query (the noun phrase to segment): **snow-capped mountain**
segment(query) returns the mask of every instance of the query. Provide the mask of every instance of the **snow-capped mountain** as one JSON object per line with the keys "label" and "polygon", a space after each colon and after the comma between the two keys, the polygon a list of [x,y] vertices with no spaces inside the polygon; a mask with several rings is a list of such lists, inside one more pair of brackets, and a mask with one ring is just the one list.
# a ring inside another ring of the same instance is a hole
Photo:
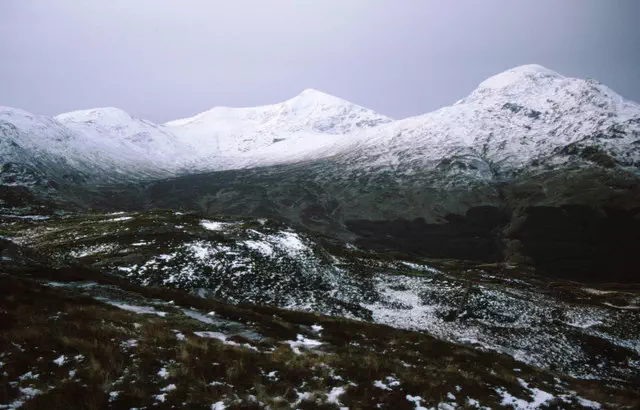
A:
{"label": "snow-capped mountain", "polygon": [[[130,138],[145,134],[138,129],[133,132],[117,134],[131,124],[136,125],[135,119],[127,120],[124,113],[111,109],[90,111],[96,118],[106,121],[110,118],[115,125],[109,127],[97,120],[91,120],[89,115],[72,113],[60,117],[61,121],[57,119],[36,115],[20,110],[7,107],[0,107],[0,131],[2,135],[0,142],[0,159],[3,165],[10,164],[12,169],[30,170],[26,173],[48,175],[50,179],[64,178],[75,182],[88,181],[118,182],[123,179],[156,178],[169,176],[175,171],[168,155],[165,161],[158,161],[159,155],[170,149],[170,134],[157,146],[164,148],[157,152],[150,143],[155,141],[135,141]],[[156,129],[150,123],[147,128]],[[27,180],[32,179],[27,175],[23,175]]]}
{"label": "snow-capped mountain", "polygon": [[477,89],[468,96],[452,105],[428,114],[393,122],[361,134],[359,138],[319,151],[313,155],[336,154],[353,168],[388,168],[409,173],[419,172],[442,164],[444,159],[458,171],[488,177],[499,171],[508,173],[526,168],[557,167],[569,161],[590,163],[606,167],[619,166],[638,173],[640,165],[640,105],[627,100],[596,81],[568,78],[538,65],[526,65],[503,72],[482,82]]}
{"label": "snow-capped mountain", "polygon": [[[81,135],[87,135],[93,140],[100,140],[110,147],[127,148],[127,153],[141,162],[146,161],[159,167],[175,171],[186,161],[195,155],[197,151],[190,149],[189,145],[183,144],[177,137],[164,127],[145,120],[136,118],[117,108],[109,107],[77,111],[57,115],[54,119]],[[117,152],[112,156],[118,156]]]}
{"label": "snow-capped mountain", "polygon": [[295,97],[281,103],[259,107],[243,108],[216,107],[192,117],[168,122],[164,125],[175,134],[187,146],[197,147],[201,155],[194,157],[191,166],[201,169],[216,169],[235,168],[298,160],[301,155],[319,148],[332,145],[367,129],[391,122],[391,119],[370,110],[313,89],[307,89]]}
{"label": "snow-capped mountain", "polygon": [[150,178],[215,170],[234,169],[329,158],[333,158],[356,170],[390,169],[396,172],[411,174],[445,166],[450,175],[486,179],[526,169],[555,168],[568,162],[590,164],[609,168],[618,166],[637,173],[640,161],[640,106],[625,99],[597,81],[568,78],[538,65],[525,65],[501,73],[484,81],[467,97],[452,105],[428,114],[396,121],[367,109],[315,90],[306,90],[294,98],[278,104],[249,108],[217,107],[192,117],[158,125],[132,116],[114,107],[71,112],[48,118],[9,108],[0,108],[0,124],[4,135],[2,161],[23,163],[35,159],[64,166],[103,180],[122,178]]}
{"label": "snow-capped mountain", "polygon": [[333,144],[349,135],[356,135],[359,131],[390,122],[389,118],[343,100],[314,90],[305,90],[296,97],[279,104],[250,108],[236,108],[218,107],[189,118],[158,125],[146,120],[136,118],[117,108],[100,108],[70,112],[50,118],[7,107],[0,108],[0,126],[5,137],[1,158],[3,163],[18,163],[33,167],[34,159],[45,158],[49,161],[43,168],[53,168],[53,164],[61,164],[67,173],[80,172],[94,180],[103,181],[117,180],[124,177],[131,179],[159,178],[184,173],[236,168],[297,160],[303,154],[314,149]]}

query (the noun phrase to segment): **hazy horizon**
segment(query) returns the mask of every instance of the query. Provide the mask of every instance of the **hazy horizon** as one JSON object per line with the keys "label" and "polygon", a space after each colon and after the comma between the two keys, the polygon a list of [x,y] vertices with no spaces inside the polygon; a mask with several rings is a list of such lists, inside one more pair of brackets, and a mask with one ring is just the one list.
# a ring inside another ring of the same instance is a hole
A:
{"label": "hazy horizon", "polygon": [[569,77],[595,78],[630,100],[640,101],[640,51],[640,29],[634,21],[640,13],[640,1],[542,1],[438,2],[411,0],[400,2],[354,0],[349,2],[327,1],[314,3],[289,0],[220,2],[155,0],[95,2],[25,0],[0,2],[0,56],[0,103],[47,116],[75,110],[111,106],[120,108],[135,116],[160,123],[197,114],[216,106],[246,107],[275,103],[292,98],[306,88],[313,88],[398,119],[428,112],[452,103],[470,93],[482,80],[512,67],[537,63]]}

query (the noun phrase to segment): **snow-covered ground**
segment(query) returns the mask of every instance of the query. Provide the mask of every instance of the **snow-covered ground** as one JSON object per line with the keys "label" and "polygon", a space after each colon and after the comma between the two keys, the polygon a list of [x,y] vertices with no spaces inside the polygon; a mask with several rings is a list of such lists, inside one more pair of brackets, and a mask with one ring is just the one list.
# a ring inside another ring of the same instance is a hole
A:
{"label": "snow-covered ground", "polygon": [[[451,318],[451,312],[456,312],[467,284],[439,273],[422,276],[390,276],[382,274],[375,278],[375,288],[380,296],[378,300],[361,304],[371,311],[375,322],[406,329],[424,331],[441,339],[501,352],[533,366],[559,369],[577,378],[617,378],[626,373],[640,374],[640,338],[633,336],[637,326],[620,335],[619,330],[628,327],[625,323],[636,320],[635,316],[620,309],[611,308],[604,303],[599,306],[579,305],[549,296],[524,281],[524,286],[511,286],[505,277],[505,284],[480,284],[472,286],[469,298],[461,312]],[[618,361],[600,357],[594,366],[593,348],[587,342],[593,338],[628,357]]]}

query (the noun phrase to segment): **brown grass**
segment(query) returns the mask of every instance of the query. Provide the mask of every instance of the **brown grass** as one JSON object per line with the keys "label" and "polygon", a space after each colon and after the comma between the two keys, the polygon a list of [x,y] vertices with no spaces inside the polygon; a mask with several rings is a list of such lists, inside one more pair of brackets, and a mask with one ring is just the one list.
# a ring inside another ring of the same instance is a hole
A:
{"label": "brown grass", "polygon": [[[501,401],[494,387],[504,387],[512,394],[528,398],[516,378],[520,377],[554,392],[554,375],[529,367],[496,353],[486,353],[440,341],[423,334],[337,318],[288,311],[262,306],[232,306],[171,290],[140,288],[117,279],[103,277],[89,270],[34,270],[30,274],[60,281],[71,277],[119,286],[148,298],[174,301],[178,305],[207,311],[214,310],[221,316],[240,321],[256,323],[261,332],[273,340],[261,345],[262,352],[226,345],[219,340],[196,337],[192,331],[204,326],[185,317],[173,315],[163,318],[137,315],[63,289],[44,287],[29,279],[0,274],[0,361],[5,363],[0,372],[0,403],[8,403],[20,397],[19,387],[31,386],[45,392],[24,404],[24,409],[83,409],[149,407],[168,408],[188,403],[188,407],[207,409],[216,401],[223,400],[232,409],[260,408],[251,396],[275,409],[286,408],[298,397],[296,392],[313,392],[318,400],[301,402],[297,407],[307,409],[336,408],[324,402],[327,393],[334,387],[348,386],[340,401],[351,409],[371,408],[379,404],[391,409],[413,409],[414,405],[406,400],[406,394],[423,396],[425,407],[437,406],[451,391],[459,398],[458,404],[462,407],[464,397],[473,397],[486,406],[498,408]],[[568,380],[570,387],[583,397],[616,406],[638,407],[640,398],[631,387],[613,389],[596,382]],[[316,323],[323,325],[321,350],[297,354],[280,341],[294,340],[298,332],[317,339],[307,328]],[[385,380],[389,375],[401,380],[401,385],[389,391],[373,387],[373,380]],[[154,399],[168,384],[176,384],[177,390],[168,393],[163,404]],[[40,376],[37,380],[21,380],[17,386],[10,384],[29,371]],[[62,354],[67,358],[63,367],[52,362]],[[185,341],[177,341],[174,328],[187,335]],[[123,342],[130,339],[137,340],[137,347],[127,347]],[[167,380],[157,375],[160,368],[167,368]],[[109,393],[115,391],[120,394],[110,402]],[[462,387],[462,393],[455,392],[455,386]],[[523,369],[517,375],[514,367]],[[277,377],[266,377],[276,371]]]}

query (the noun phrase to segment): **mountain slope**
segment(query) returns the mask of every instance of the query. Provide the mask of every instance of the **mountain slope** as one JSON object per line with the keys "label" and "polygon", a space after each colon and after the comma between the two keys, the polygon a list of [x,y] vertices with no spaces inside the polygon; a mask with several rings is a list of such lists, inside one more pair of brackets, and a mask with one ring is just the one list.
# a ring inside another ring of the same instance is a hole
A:
{"label": "mountain slope", "polygon": [[155,156],[141,155],[140,151],[135,149],[133,143],[99,127],[85,125],[81,126],[67,118],[65,124],[49,117],[35,115],[24,111],[6,107],[0,107],[0,132],[2,133],[0,159],[2,163],[25,169],[48,176],[60,183],[66,180],[78,182],[87,181],[117,182],[126,179],[160,178],[172,175],[162,165],[155,162]]}
{"label": "mountain slope", "polygon": [[612,168],[618,166],[637,174],[640,167],[640,106],[623,98],[605,86],[594,81],[568,78],[536,65],[527,65],[508,70],[485,81],[467,97],[450,106],[425,115],[398,121],[369,131],[355,144],[346,145],[335,151],[352,167],[368,169],[375,167],[385,167],[404,172],[418,172],[426,167],[434,168],[445,159],[466,159],[465,164],[475,163],[486,178],[493,172],[498,172],[502,176],[528,168],[532,171],[548,168],[557,168],[572,162],[584,163],[593,162]]}
{"label": "mountain slope", "polygon": [[391,119],[336,97],[309,88],[295,97],[284,102],[260,107],[244,108],[217,107],[193,117],[169,122],[164,124],[186,144],[197,147],[202,154],[194,160],[194,167],[201,169],[224,169],[267,164],[296,160],[301,154],[349,138],[346,134],[352,134],[390,122]]}
{"label": "mountain slope", "polygon": [[[59,174],[73,175],[79,180],[111,182],[123,179],[138,180],[219,169],[230,169],[296,160],[300,154],[315,148],[328,145],[345,138],[348,134],[389,122],[388,118],[338,98],[313,90],[305,90],[299,95],[282,103],[262,107],[244,108],[215,108],[191,118],[160,125],[136,118],[121,110],[109,107],[69,112],[50,118],[7,107],[0,107],[0,121],[3,143],[0,159],[3,163],[10,163],[51,173],[53,179],[61,179]],[[261,152],[275,145],[275,150]]]}
{"label": "mountain slope", "polygon": [[[109,107],[70,112],[59,115],[53,118],[80,134],[89,136],[93,140],[100,140],[106,146],[118,149],[126,148],[127,152],[141,164],[145,162],[165,168],[175,173],[185,161],[197,154],[196,150],[187,145],[183,144],[166,127],[155,125],[149,121],[136,118],[119,109]],[[111,155],[115,157],[122,154],[114,150]]]}

